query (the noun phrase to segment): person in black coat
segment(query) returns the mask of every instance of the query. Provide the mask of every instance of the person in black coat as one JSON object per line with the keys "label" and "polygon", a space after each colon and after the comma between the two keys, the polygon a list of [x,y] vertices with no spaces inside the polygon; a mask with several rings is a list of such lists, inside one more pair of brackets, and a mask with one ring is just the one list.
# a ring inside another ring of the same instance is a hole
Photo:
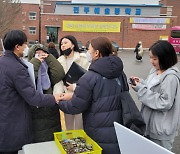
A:
{"label": "person in black coat", "polygon": [[0,57],[0,75],[1,79],[0,80],[0,154],[17,154],[19,149],[21,149],[23,145],[28,144],[32,142],[32,119],[30,111],[30,105],[37,106],[54,106],[59,99],[61,95],[42,94],[36,91],[32,80],[28,71],[28,67],[22,59],[24,50],[27,48],[27,38],[24,32],[17,30],[11,30],[4,36],[3,41],[4,46],[5,50],[5,55]]}
{"label": "person in black coat", "polygon": [[48,53],[52,54],[56,59],[59,58],[59,54],[55,47],[55,44],[52,42],[51,41],[48,45]]}
{"label": "person in black coat", "polygon": [[77,86],[73,94],[66,93],[61,96],[62,101],[59,102],[59,108],[64,112],[68,114],[77,114],[82,113],[84,130],[87,134],[101,146],[103,150],[102,154],[119,154],[120,152],[113,123],[115,121],[122,124],[122,118],[121,95],[121,86],[123,70],[123,64],[120,58],[113,55],[113,48],[110,40],[104,37],[97,37],[99,38],[92,39],[88,48],[87,57],[91,64],[88,71],[81,77],[77,83]]}
{"label": "person in black coat", "polygon": [[142,43],[143,42],[139,41],[136,46],[134,51],[136,59],[136,60],[141,62],[143,57],[143,52]]}

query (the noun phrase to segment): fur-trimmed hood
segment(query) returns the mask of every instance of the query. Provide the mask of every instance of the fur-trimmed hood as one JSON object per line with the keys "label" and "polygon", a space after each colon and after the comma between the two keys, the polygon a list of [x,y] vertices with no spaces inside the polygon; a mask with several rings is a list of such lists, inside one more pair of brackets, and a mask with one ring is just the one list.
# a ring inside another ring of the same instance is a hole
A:
{"label": "fur-trimmed hood", "polygon": [[34,57],[37,50],[40,49],[47,53],[48,53],[48,48],[41,44],[37,44],[33,45],[30,49],[29,47],[28,56],[28,61],[29,61]]}

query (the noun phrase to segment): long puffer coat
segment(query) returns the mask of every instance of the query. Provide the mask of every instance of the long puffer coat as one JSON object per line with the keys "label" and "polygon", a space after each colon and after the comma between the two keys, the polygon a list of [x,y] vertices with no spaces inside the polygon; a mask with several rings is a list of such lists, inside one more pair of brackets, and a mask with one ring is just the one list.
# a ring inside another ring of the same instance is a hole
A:
{"label": "long puffer coat", "polygon": [[103,154],[119,154],[120,152],[113,123],[115,121],[122,124],[122,119],[121,96],[121,85],[120,81],[123,70],[123,64],[120,58],[113,56],[103,57],[97,60],[90,65],[89,71],[82,76],[78,82],[72,98],[70,101],[60,101],[59,106],[61,110],[68,114],[75,114],[82,113],[83,118],[83,122],[84,128],[87,134],[93,139],[101,146],[103,150]]}
{"label": "long puffer coat", "polygon": [[[54,140],[53,133],[56,132],[61,131],[60,117],[58,105],[54,105],[53,107],[31,107],[33,127],[34,142],[41,142]],[[45,94],[52,94],[54,85],[63,79],[65,75],[64,71],[62,66],[53,55],[49,54],[45,61],[48,66],[48,74],[50,79],[51,85],[49,89],[42,92]],[[38,59],[34,57],[36,49],[39,48],[46,51],[47,52],[46,48],[44,46],[36,45],[31,48],[30,48],[29,52],[28,57],[30,61],[34,66],[35,81],[37,81],[38,75],[38,71],[41,64],[41,63]]]}

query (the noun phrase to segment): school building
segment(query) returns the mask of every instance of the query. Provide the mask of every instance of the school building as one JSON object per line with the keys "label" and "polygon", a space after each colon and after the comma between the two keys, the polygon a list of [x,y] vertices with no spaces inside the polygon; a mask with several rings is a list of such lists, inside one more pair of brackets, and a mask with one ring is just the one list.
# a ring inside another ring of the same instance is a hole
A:
{"label": "school building", "polygon": [[172,0],[161,0],[159,3],[159,0],[140,0],[136,1],[132,0],[74,0],[71,1],[67,0],[59,1],[45,0],[41,0],[34,3],[26,2],[22,2],[22,10],[17,17],[21,22],[14,26],[15,27],[22,30],[27,34],[29,43],[33,43],[37,40],[42,43],[46,43],[47,39],[56,43],[65,35],[73,35],[85,45],[88,41],[95,37],[100,36],[104,36],[115,42],[122,48],[134,48],[138,41],[142,41],[143,47],[147,48],[154,42],[162,37],[165,37],[169,35],[171,27],[178,25],[180,21],[178,18],[179,17],[177,9],[179,0],[174,0],[173,6],[168,2]]}

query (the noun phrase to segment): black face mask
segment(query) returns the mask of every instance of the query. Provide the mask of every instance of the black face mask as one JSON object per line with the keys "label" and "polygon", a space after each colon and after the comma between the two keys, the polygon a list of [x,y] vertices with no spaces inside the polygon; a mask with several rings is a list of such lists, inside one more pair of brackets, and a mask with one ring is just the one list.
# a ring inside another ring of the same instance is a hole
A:
{"label": "black face mask", "polygon": [[66,50],[62,51],[65,56],[69,56],[71,54],[72,50],[71,48],[67,48],[69,49],[64,49]]}

